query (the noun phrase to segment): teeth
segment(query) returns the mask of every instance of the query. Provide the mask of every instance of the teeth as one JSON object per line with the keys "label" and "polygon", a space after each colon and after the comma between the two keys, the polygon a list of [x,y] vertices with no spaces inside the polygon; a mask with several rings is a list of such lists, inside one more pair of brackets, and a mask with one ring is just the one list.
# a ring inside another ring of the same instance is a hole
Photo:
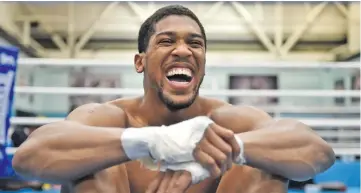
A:
{"label": "teeth", "polygon": [[191,77],[192,75],[191,70],[187,68],[174,68],[170,70],[169,70],[167,74],[167,76],[180,75],[185,75]]}

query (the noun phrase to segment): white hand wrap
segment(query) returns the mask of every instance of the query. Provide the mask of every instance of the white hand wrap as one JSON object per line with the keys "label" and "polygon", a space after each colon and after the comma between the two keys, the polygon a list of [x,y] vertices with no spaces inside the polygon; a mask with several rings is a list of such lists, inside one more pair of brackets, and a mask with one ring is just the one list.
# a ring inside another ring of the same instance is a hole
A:
{"label": "white hand wrap", "polygon": [[147,127],[145,128],[129,128],[124,130],[121,139],[122,146],[125,153],[129,159],[134,160],[145,157],[149,157],[150,153],[149,150],[149,146],[152,142],[154,130],[157,128],[153,127]]}
{"label": "white hand wrap", "polygon": [[121,137],[122,142],[122,146],[128,158],[132,160],[149,157],[150,156],[156,161],[167,162],[168,164],[175,163],[193,161],[194,159],[192,154],[197,142],[200,141],[209,124],[214,122],[206,116],[200,116],[173,125],[156,127],[132,128],[125,129]]}
{"label": "white hand wrap", "polygon": [[202,138],[204,133],[207,128],[213,121],[205,116],[201,116],[191,119],[172,125],[166,127],[162,127],[155,130],[154,136],[154,143],[151,144],[149,148],[150,153],[154,159],[170,164],[175,163],[193,161],[193,151],[197,144]]}
{"label": "white hand wrap", "polygon": [[202,167],[199,163],[195,162],[191,161],[193,162],[186,162],[175,164],[162,164],[160,167],[160,171],[165,172],[167,169],[175,171],[182,170],[184,170],[190,172],[192,177],[192,184],[196,184],[202,181],[211,176],[209,172],[209,171]]}

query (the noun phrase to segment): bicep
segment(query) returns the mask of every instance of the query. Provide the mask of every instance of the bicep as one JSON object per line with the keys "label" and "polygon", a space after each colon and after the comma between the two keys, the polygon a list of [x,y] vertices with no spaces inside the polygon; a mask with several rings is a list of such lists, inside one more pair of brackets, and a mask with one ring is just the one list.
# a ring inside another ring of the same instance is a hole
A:
{"label": "bicep", "polygon": [[288,180],[284,178],[277,176],[269,174],[261,170],[247,166],[233,166],[222,178],[219,185],[217,189],[217,193],[262,193],[266,192],[273,193],[286,193],[288,188],[287,189]]}
{"label": "bicep", "polygon": [[90,175],[76,181],[67,184],[62,187],[62,193],[120,193],[130,193],[129,183],[128,178],[127,172],[125,164],[115,166],[98,172],[93,175]]}

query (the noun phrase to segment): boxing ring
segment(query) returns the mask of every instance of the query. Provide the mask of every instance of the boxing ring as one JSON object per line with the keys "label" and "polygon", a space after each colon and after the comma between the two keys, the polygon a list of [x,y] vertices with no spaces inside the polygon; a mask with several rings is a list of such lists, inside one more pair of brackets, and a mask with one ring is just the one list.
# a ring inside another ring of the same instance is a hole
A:
{"label": "boxing ring", "polygon": [[[349,138],[360,137],[360,121],[359,117],[354,117],[342,116],[344,114],[360,114],[360,110],[359,105],[355,106],[350,105],[345,107],[339,106],[329,106],[325,105],[322,107],[295,105],[290,104],[288,105],[262,105],[258,107],[270,113],[277,119],[288,117],[294,118],[314,128],[319,135],[324,138],[333,138],[337,139],[328,141],[341,161],[354,164],[355,161],[346,161],[349,160],[355,160],[360,154],[360,142],[347,142]],[[360,90],[320,90],[314,89],[304,90],[296,89],[280,90],[270,89],[266,90],[236,89],[221,89],[211,83],[218,80],[212,80],[212,72],[209,78],[210,86],[207,88],[201,88],[200,95],[224,99],[228,97],[253,97],[264,96],[280,98],[285,97],[297,97],[328,98],[345,97],[360,98]],[[41,95],[49,97],[60,96],[117,96],[119,95],[123,97],[138,96],[143,94],[142,88],[94,88],[90,87],[46,86],[15,86],[14,91],[15,101],[17,95],[24,94],[37,96]],[[70,59],[44,59],[20,58],[18,62],[18,68],[22,70],[43,68],[52,69],[70,69],[74,67],[103,68],[133,68],[131,64],[121,63],[121,61]],[[311,63],[280,62],[276,63],[243,64],[239,65],[208,65],[206,70],[221,71],[225,69],[237,69],[235,68],[250,69],[263,68],[290,71],[296,69],[323,69],[331,71],[354,69],[359,70],[359,63],[346,62],[342,63]],[[29,117],[11,116],[10,123],[12,127],[24,125],[41,125],[57,121],[63,120],[65,117]],[[338,175],[340,169],[343,171],[349,170],[347,166],[343,166],[329,170],[333,177]],[[10,146],[5,149],[7,154],[10,158],[17,149]],[[326,181],[330,178],[320,175],[317,181]],[[315,114],[322,115],[327,114],[326,118],[319,116],[303,116],[306,114]],[[349,188],[349,192],[359,192],[359,183],[356,189]],[[346,176],[345,178],[360,178],[358,173],[358,176]],[[46,192],[60,192],[57,190],[43,191]],[[25,189],[23,192],[32,192]],[[341,116],[334,116],[331,114],[337,114]],[[359,169],[359,165],[353,167]]]}

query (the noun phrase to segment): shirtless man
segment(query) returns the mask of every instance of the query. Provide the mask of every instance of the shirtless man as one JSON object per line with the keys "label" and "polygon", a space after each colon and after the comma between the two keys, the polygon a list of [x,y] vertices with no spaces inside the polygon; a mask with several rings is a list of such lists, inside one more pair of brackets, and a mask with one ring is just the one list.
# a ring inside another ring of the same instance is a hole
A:
{"label": "shirtless man", "polygon": [[[66,120],[45,125],[34,132],[21,146],[14,155],[13,167],[21,175],[63,185],[63,191],[66,187],[69,192],[86,193],[92,192],[107,193],[181,192],[196,193],[208,192],[227,193],[242,193],[287,192],[287,180],[306,180],[327,169],[333,164],[335,157],[332,148],[306,125],[292,119],[274,120],[265,112],[249,106],[233,106],[222,101],[198,96],[198,90],[205,74],[206,36],[202,25],[194,14],[187,8],[180,6],[168,6],[158,10],[143,23],[139,33],[138,44],[139,52],[134,58],[136,72],[144,74],[144,96],[127,99],[120,99],[101,104],[89,104],[81,106],[70,113]],[[154,171],[142,166],[139,159],[146,158],[161,161],[161,171]]]}

